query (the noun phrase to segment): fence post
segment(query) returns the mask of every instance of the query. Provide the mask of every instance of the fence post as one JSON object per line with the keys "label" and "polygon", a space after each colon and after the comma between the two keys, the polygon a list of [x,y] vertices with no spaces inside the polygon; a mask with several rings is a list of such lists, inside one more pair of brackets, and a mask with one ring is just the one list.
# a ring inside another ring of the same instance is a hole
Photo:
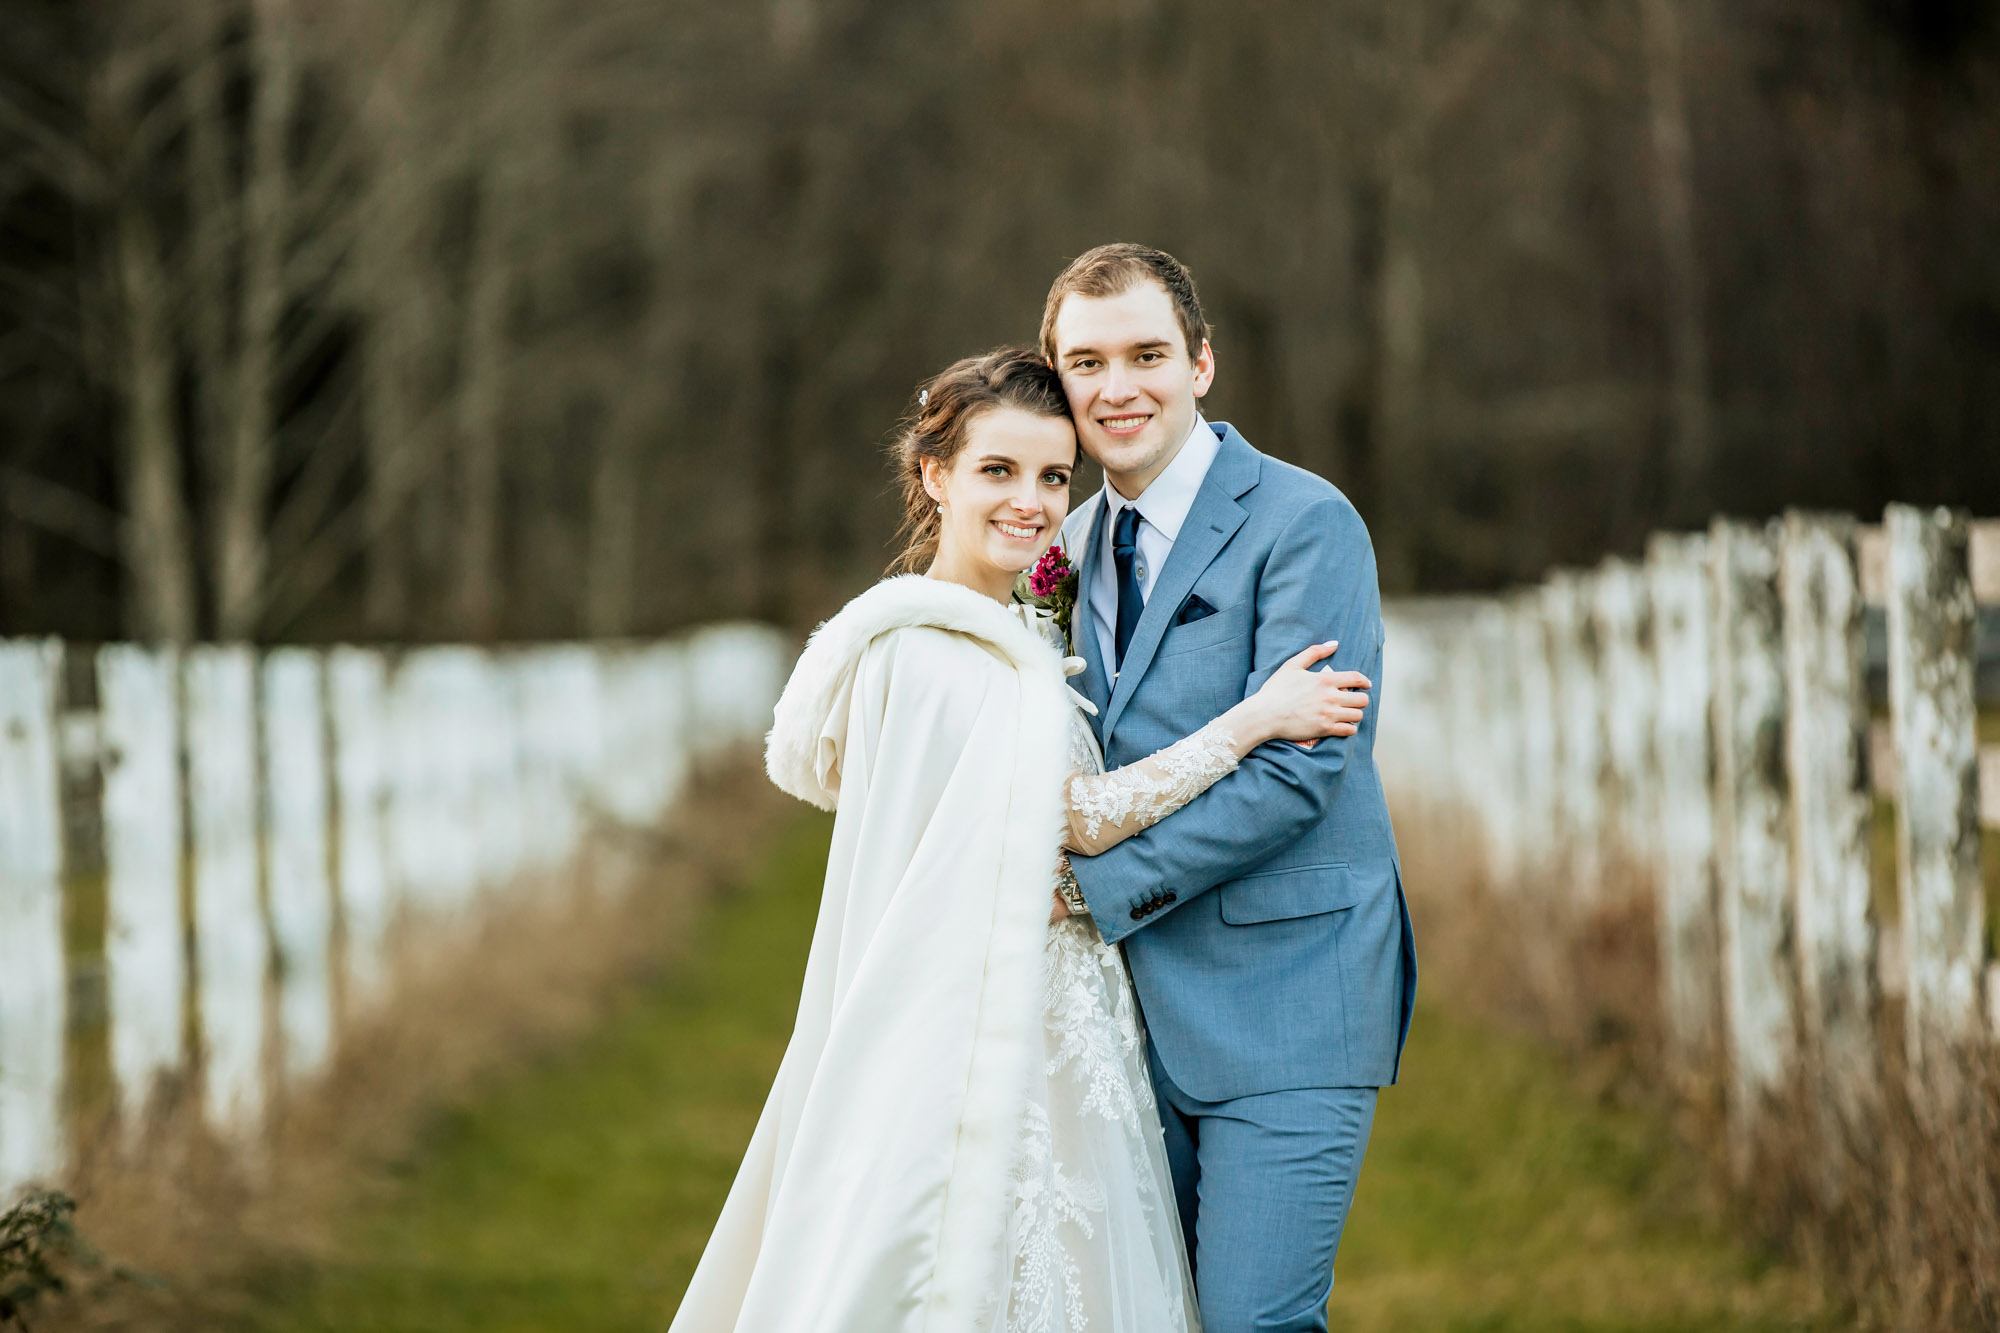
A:
{"label": "fence post", "polygon": [[62,925],[62,829],[57,721],[60,709],[62,648],[55,640],[0,641],[0,1208],[5,1206],[19,1187],[35,1180],[52,1181],[67,1162],[62,1099],[66,1016],[64,948]]}
{"label": "fence post", "polygon": [[1898,770],[1897,870],[1907,982],[1906,1037],[1912,1076],[1934,1092],[1947,1082],[1952,1050],[1981,1029],[1984,948],[1984,908],[1979,860],[1975,672],[1976,618],[1969,563],[1969,524],[1963,513],[1891,505],[1885,513],[1888,565],[1889,694]]}
{"label": "fence post", "polygon": [[[1394,809],[1406,818],[1429,819],[1441,765],[1437,758],[1443,734],[1435,703],[1440,698],[1436,652],[1430,625],[1417,604],[1407,602],[1384,608],[1383,678],[1376,694],[1394,702],[1382,713],[1376,746],[1386,794]],[[691,681],[682,682],[688,693],[684,747],[692,751],[699,716],[694,712]]]}
{"label": "fence post", "polygon": [[185,851],[181,778],[180,657],[176,649],[111,644],[98,651],[97,667],[103,777],[102,806],[107,881],[105,942],[111,1054],[120,1111],[129,1132],[138,1130],[159,1078],[181,1068],[186,978],[182,890]]}
{"label": "fence post", "polygon": [[258,802],[254,657],[242,646],[202,646],[189,649],[183,661],[188,787],[194,866],[195,979],[206,1110],[213,1126],[234,1133],[256,1128],[263,1112],[262,1060],[266,1040],[265,985],[269,973],[268,936],[259,893]]}
{"label": "fence post", "polygon": [[513,885],[519,878],[524,835],[521,827],[534,814],[519,798],[519,719],[509,695],[509,666],[504,650],[481,651],[473,679],[477,728],[474,738],[475,789],[473,812],[482,887],[489,892]]}
{"label": "fence post", "polygon": [[278,1014],[286,1079],[301,1079],[316,1073],[329,1055],[334,1033],[331,984],[332,894],[329,853],[329,806],[323,674],[320,654],[307,648],[284,648],[271,651],[263,661],[262,696],[268,905],[280,966]]}
{"label": "fence post", "polygon": [[1511,668],[1518,690],[1519,714],[1513,726],[1517,734],[1518,784],[1512,795],[1518,813],[1516,875],[1530,894],[1546,897],[1555,872],[1557,755],[1555,737],[1556,704],[1540,596],[1532,590],[1512,595],[1506,606],[1510,650],[1505,660]]}
{"label": "fence post", "polygon": [[1655,705],[1655,688],[1650,662],[1651,614],[1641,571],[1629,562],[1615,558],[1605,561],[1594,575],[1591,615],[1598,648],[1604,751],[1607,868],[1615,875],[1619,898],[1630,898],[1652,889],[1651,883],[1632,883],[1633,879],[1649,879],[1653,860],[1654,761],[1650,731]]}
{"label": "fence post", "polygon": [[414,916],[434,916],[443,897],[441,863],[446,853],[445,840],[437,835],[444,818],[437,787],[443,756],[438,753],[438,721],[428,709],[429,649],[416,648],[398,654],[389,668],[384,702],[386,777],[385,821],[388,862],[395,895]]}
{"label": "fence post", "polygon": [[370,650],[342,646],[331,651],[327,666],[337,825],[338,893],[344,952],[340,982],[343,1007],[349,1012],[370,1012],[383,998],[387,974],[387,935],[393,911],[384,842],[383,815],[385,773],[384,726],[385,667],[380,655]]}
{"label": "fence post", "polygon": [[1466,869],[1490,889],[1494,887],[1497,836],[1490,794],[1493,783],[1493,715],[1488,687],[1493,665],[1480,660],[1481,603],[1471,599],[1457,600],[1443,635],[1444,697],[1439,700],[1448,727],[1451,780],[1450,798],[1456,808],[1454,817],[1465,836]]}
{"label": "fence post", "polygon": [[1753,1132],[1769,1097],[1782,1091],[1796,1058],[1797,1028],[1792,1006],[1792,982],[1788,795],[1784,768],[1786,713],[1775,534],[1769,529],[1718,519],[1711,528],[1711,643],[1716,657],[1714,703],[1717,770],[1715,787],[1724,1007],[1732,1070],[1729,1099],[1732,1160],[1740,1175],[1750,1169]]}
{"label": "fence post", "polygon": [[1838,1147],[1845,1133],[1859,1132],[1875,1099],[1881,1065],[1875,1043],[1875,934],[1870,902],[1870,826],[1873,795],[1869,769],[1870,722],[1862,600],[1856,560],[1857,523],[1845,516],[1788,513],[1784,520],[1780,565],[1786,698],[1796,725],[1786,728],[1786,763],[1791,792],[1791,857],[1802,1031],[1822,1126]]}
{"label": "fence post", "polygon": [[1603,748],[1596,638],[1589,616],[1589,584],[1586,577],[1570,571],[1557,571],[1542,588],[1542,601],[1555,700],[1558,852],[1553,861],[1569,902],[1579,908],[1597,905],[1602,893],[1603,797]]}
{"label": "fence post", "polygon": [[1522,776],[1526,762],[1520,724],[1523,682],[1509,667],[1514,643],[1509,607],[1493,598],[1482,599],[1469,634],[1470,668],[1475,675],[1478,737],[1486,760],[1479,772],[1478,802],[1485,830],[1490,880],[1496,892],[1511,895],[1519,890],[1525,851],[1520,813]]}
{"label": "fence post", "polygon": [[1712,723],[1714,663],[1710,639],[1709,542],[1702,534],[1659,534],[1648,545],[1647,578],[1652,606],[1655,695],[1653,742],[1658,773],[1657,816],[1658,911],[1663,995],[1671,1067],[1685,1088],[1718,1066],[1724,1052],[1719,907],[1716,881]]}

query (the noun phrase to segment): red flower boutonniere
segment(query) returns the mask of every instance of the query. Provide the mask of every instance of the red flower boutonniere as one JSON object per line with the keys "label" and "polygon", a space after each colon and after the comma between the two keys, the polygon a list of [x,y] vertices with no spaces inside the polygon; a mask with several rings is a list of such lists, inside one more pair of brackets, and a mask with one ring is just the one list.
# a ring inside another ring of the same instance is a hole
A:
{"label": "red flower boutonniere", "polygon": [[1073,615],[1078,601],[1079,575],[1059,543],[1052,543],[1031,570],[1025,572],[1017,581],[1014,593],[1015,600],[1049,612],[1062,635],[1067,653],[1075,655],[1072,627]]}

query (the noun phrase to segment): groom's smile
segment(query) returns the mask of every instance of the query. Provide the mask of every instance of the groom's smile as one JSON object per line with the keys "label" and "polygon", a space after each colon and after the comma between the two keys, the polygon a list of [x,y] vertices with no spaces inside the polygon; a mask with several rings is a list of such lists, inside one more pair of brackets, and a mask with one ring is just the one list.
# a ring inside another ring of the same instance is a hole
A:
{"label": "groom's smile", "polygon": [[1134,435],[1154,419],[1152,413],[1141,415],[1127,415],[1103,417],[1098,418],[1098,424],[1107,432],[1113,435]]}

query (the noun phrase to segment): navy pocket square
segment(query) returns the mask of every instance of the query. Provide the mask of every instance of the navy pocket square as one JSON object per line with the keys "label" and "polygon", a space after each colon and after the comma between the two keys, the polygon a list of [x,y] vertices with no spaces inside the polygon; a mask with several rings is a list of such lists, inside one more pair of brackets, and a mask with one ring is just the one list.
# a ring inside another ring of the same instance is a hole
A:
{"label": "navy pocket square", "polygon": [[1206,618],[1216,613],[1216,608],[1209,604],[1198,595],[1190,594],[1180,607],[1173,622],[1175,626],[1184,626]]}

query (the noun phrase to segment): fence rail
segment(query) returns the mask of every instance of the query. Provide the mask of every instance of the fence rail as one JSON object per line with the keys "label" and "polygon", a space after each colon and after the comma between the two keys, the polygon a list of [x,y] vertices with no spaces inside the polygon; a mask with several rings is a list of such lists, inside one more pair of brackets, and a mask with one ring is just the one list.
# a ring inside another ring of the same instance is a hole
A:
{"label": "fence rail", "polygon": [[[161,1076],[194,1074],[208,1122],[231,1137],[254,1140],[274,1076],[281,1085],[308,1081],[328,1062],[342,1024],[396,1002],[388,960],[397,921],[455,926],[501,895],[558,890],[597,823],[652,824],[672,805],[693,768],[763,733],[790,657],[790,644],[765,627],[725,624],[667,642],[484,649],[454,646],[415,649],[77,646],[50,640],[0,640],[0,1204],[28,1180],[60,1178],[71,1146],[65,1092],[78,1030],[101,1024],[120,1118],[137,1125]],[[102,940],[73,938],[90,902],[101,906]]]}
{"label": "fence rail", "polygon": [[[1705,534],[1660,534],[1641,563],[1617,559],[1500,597],[1402,600],[1387,607],[1385,713],[1378,754],[1407,837],[1449,837],[1489,891],[1574,913],[1649,896],[1656,919],[1667,1052],[1678,1071],[1708,1074],[1726,1090],[1732,1144],[1743,1167],[1760,1122],[1801,1074],[1840,1124],[1857,1127],[1887,1068],[1906,1068],[1930,1090],[1967,1049],[2000,1036],[2000,967],[1994,966],[1980,828],[2000,825],[2000,726],[1980,722],[1979,705],[2000,706],[2000,523],[1892,505],[1878,527],[1842,516],[1793,513],[1766,525],[1717,520]],[[1876,1019],[1886,998],[1902,1001],[1904,1050],[1889,1061]],[[1877,810],[1895,819],[1893,873],[1877,873]]]}

